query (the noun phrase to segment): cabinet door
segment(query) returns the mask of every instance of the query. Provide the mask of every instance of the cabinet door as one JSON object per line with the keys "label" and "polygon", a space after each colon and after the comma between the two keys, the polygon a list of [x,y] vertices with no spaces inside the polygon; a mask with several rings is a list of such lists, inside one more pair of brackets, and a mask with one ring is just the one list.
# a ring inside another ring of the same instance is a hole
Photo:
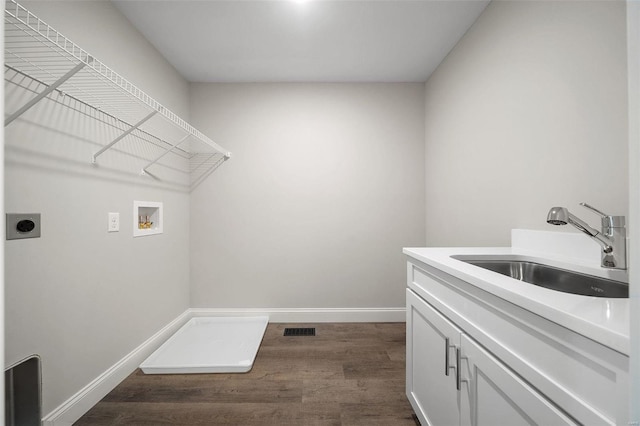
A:
{"label": "cabinet door", "polygon": [[495,358],[464,334],[461,338],[462,355],[461,364],[463,382],[461,388],[461,425],[485,426],[506,425],[514,426],[521,425],[573,425],[577,424],[543,396],[516,375],[501,362]]}
{"label": "cabinet door", "polygon": [[455,353],[460,344],[461,331],[410,290],[407,290],[407,362],[406,375],[407,395],[422,426],[458,426],[460,421],[459,412],[459,393],[456,388]]}

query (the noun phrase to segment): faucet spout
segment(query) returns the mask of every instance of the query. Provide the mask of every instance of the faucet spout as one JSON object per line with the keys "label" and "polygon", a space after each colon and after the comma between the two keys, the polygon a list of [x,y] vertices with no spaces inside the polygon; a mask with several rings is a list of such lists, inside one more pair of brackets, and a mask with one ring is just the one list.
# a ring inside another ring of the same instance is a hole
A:
{"label": "faucet spout", "polygon": [[569,213],[568,219],[568,223],[572,225],[584,233],[591,237],[602,246],[604,253],[611,253],[613,250],[610,239],[602,234],[601,232],[596,230],[574,215]]}
{"label": "faucet spout", "polygon": [[585,207],[600,215],[602,220],[602,230],[598,231],[576,216],[569,212],[567,208],[563,207],[552,207],[547,216],[547,223],[554,225],[563,225],[570,224],[596,241],[602,248],[602,260],[601,265],[607,268],[626,269],[626,230],[624,226],[625,222],[623,216],[610,216],[603,213],[584,203],[580,203]]}

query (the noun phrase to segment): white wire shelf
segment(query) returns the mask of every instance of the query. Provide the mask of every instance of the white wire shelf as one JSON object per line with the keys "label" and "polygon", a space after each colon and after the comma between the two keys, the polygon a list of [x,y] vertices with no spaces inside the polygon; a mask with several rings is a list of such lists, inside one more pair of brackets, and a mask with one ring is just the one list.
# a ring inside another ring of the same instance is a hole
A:
{"label": "white wire shelf", "polygon": [[14,0],[7,0],[5,10],[5,128],[22,115],[41,118],[48,115],[34,112],[46,104],[69,109],[110,129],[101,133],[109,134],[109,138],[96,138],[90,162],[98,164],[114,152],[136,158],[135,166],[141,174],[155,178],[168,168],[179,174],[188,175],[174,179],[191,189],[229,158],[231,153],[216,143],[121,76],[34,15]]}

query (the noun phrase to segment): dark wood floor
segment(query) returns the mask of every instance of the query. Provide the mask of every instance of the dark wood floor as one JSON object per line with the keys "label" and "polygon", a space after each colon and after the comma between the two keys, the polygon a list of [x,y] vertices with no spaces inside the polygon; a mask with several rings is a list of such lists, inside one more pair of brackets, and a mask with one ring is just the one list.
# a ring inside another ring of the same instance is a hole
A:
{"label": "dark wood floor", "polygon": [[[80,419],[75,425],[261,425],[295,425],[340,426],[355,425],[414,426],[418,424],[405,395],[405,323],[277,324],[269,324],[253,367],[249,373],[231,374],[164,375],[145,375],[138,369]],[[283,337],[284,327],[316,327],[316,336]]]}

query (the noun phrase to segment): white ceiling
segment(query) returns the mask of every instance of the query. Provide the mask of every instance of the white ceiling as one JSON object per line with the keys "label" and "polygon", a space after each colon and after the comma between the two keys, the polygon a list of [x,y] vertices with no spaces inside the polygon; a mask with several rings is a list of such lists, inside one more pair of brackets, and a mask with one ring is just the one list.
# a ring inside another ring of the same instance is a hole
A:
{"label": "white ceiling", "polygon": [[115,5],[188,81],[195,82],[424,82],[486,7],[488,0],[306,0],[264,0],[258,1],[236,0],[167,0],[161,1],[139,0],[113,0]]}

